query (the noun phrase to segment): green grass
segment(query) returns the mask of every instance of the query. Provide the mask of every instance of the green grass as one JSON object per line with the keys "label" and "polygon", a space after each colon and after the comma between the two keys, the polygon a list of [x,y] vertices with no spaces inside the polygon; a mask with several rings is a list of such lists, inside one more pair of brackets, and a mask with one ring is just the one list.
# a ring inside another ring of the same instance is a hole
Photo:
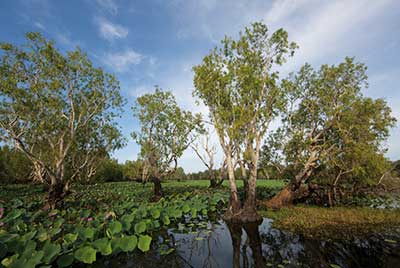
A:
{"label": "green grass", "polygon": [[293,232],[300,233],[306,236],[315,237],[343,238],[344,237],[354,237],[354,235],[364,235],[373,232],[391,231],[400,227],[400,209],[394,210],[377,209],[364,207],[336,207],[330,208],[299,205],[293,207],[285,208],[275,211],[260,211],[261,215],[274,220],[273,225],[275,228],[288,230]]}
{"label": "green grass", "polygon": [[[183,187],[187,186],[188,187],[208,187],[211,183],[207,180],[185,180],[183,181],[165,181],[164,180],[163,185],[170,186]],[[259,187],[274,188],[281,188],[285,186],[285,182],[282,180],[258,180],[257,182],[257,186]],[[241,180],[237,180],[236,182],[238,187],[243,187],[243,181]],[[228,187],[229,182],[226,180],[224,180],[223,185],[223,187]]]}

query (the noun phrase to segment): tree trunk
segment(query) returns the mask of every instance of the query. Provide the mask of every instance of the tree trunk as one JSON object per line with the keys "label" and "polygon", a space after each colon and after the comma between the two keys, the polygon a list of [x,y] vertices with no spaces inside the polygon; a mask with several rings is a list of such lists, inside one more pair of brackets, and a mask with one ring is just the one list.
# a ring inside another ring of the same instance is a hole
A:
{"label": "tree trunk", "polygon": [[239,161],[239,167],[240,165],[241,174],[243,183],[244,195],[244,199],[242,200],[246,200],[248,191],[249,184],[248,182],[247,173],[244,165],[242,161]]}
{"label": "tree trunk", "polygon": [[299,173],[295,176],[294,180],[285,187],[276,195],[271,199],[265,202],[265,206],[274,209],[279,209],[283,207],[291,205],[297,200],[301,198],[307,197],[310,193],[308,185],[306,183],[311,175],[314,169],[314,165],[306,165],[304,169]]}
{"label": "tree trunk", "polygon": [[159,201],[163,195],[161,181],[158,177],[154,176],[151,176],[151,179],[154,185],[153,188],[153,194],[154,192],[153,200],[155,201]]}
{"label": "tree trunk", "polygon": [[234,173],[234,169],[231,156],[227,156],[227,165],[229,182],[230,190],[230,194],[229,205],[227,210],[224,215],[224,219],[227,221],[233,221],[238,217],[240,217],[241,209],[241,203],[238,195],[235,178]]}
{"label": "tree trunk", "polygon": [[63,206],[64,197],[67,195],[68,186],[60,181],[56,181],[49,186],[48,194],[47,198],[46,203],[43,209],[45,210],[58,208]]}
{"label": "tree trunk", "polygon": [[210,184],[209,188],[215,188],[219,186],[217,182],[215,174],[213,170],[211,168],[209,171],[210,180]]}
{"label": "tree trunk", "polygon": [[244,203],[243,210],[241,217],[242,222],[258,222],[262,220],[262,217],[257,213],[256,192],[257,170],[257,166],[252,164],[250,166],[250,172],[249,177],[247,183],[247,188],[245,188],[246,192],[246,198]]}

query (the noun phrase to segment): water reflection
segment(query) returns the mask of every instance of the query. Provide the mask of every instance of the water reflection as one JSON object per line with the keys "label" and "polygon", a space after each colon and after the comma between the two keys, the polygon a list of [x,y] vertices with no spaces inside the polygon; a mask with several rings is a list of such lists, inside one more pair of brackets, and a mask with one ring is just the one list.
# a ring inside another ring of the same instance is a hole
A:
{"label": "water reflection", "polygon": [[[191,267],[201,268],[214,267],[246,267],[330,267],[400,267],[400,237],[399,233],[390,235],[374,234],[362,239],[356,238],[349,240],[326,240],[307,238],[300,235],[271,228],[271,220],[265,218],[261,224],[248,224],[244,225],[230,224],[220,221],[213,223],[209,222],[199,230],[198,226],[181,225],[177,228],[168,230],[160,234],[158,241],[154,241],[151,251],[145,254],[136,253],[131,255],[119,255],[112,259],[108,257],[98,261],[95,267]],[[168,248],[175,248],[170,254],[164,255]]]}
{"label": "water reflection", "polygon": [[275,229],[271,227],[271,220],[265,218],[262,224],[248,224],[244,225],[230,224],[221,221],[211,226],[210,230],[202,231],[196,234],[188,234],[171,231],[176,240],[176,247],[179,254],[190,267],[290,267],[400,267],[400,242],[394,243],[395,240],[399,241],[399,235],[388,237],[382,234],[375,234],[362,239],[356,238],[348,240],[324,240],[309,238],[296,234]]}

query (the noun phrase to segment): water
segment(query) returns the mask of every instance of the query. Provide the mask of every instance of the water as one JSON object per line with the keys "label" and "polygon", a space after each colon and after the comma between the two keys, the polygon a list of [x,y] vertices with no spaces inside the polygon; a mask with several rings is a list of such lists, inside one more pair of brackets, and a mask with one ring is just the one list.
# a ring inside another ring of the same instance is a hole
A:
{"label": "water", "polygon": [[[153,250],[146,254],[124,255],[110,260],[100,261],[104,266],[111,267],[196,267],[280,267],[327,267],[332,268],[343,267],[388,267],[393,268],[400,267],[400,234],[372,234],[366,237],[341,240],[336,240],[308,238],[301,235],[272,228],[270,219],[265,218],[261,224],[233,225],[228,225],[221,220],[215,223],[209,223],[197,232],[191,232],[191,227],[181,225],[180,228],[171,229],[160,235],[160,239],[153,244]],[[167,255],[163,255],[168,248],[176,248]],[[199,226],[193,226],[193,230],[199,230]]]}

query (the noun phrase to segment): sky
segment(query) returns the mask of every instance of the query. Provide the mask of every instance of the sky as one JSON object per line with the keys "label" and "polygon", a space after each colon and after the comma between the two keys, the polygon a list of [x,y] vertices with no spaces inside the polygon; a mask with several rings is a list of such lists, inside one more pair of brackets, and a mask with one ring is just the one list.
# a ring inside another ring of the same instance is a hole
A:
{"label": "sky", "polygon": [[[120,123],[124,136],[129,140],[127,146],[113,154],[121,162],[137,158],[139,148],[130,137],[130,132],[139,130],[139,123],[132,115],[131,107],[136,97],[154,90],[155,84],[174,93],[179,104],[185,109],[206,114],[207,108],[198,104],[192,96],[193,84],[192,66],[200,63],[202,59],[225,35],[235,37],[247,26],[256,21],[263,21],[272,32],[282,27],[289,32],[289,39],[299,44],[300,48],[296,53],[280,70],[281,78],[285,77],[288,73],[297,71],[306,62],[317,68],[322,64],[338,64],[348,55],[368,65],[369,87],[362,91],[366,96],[385,99],[392,108],[394,117],[400,119],[400,0],[365,1],[361,0],[326,1],[320,0],[180,0],[150,0],[146,1],[132,0],[71,0],[67,1],[33,0],[1,0],[0,5],[0,42],[23,43],[25,33],[31,31],[40,32],[48,38],[54,40],[58,48],[63,51],[70,51],[78,46],[85,51],[94,64],[114,74],[120,82],[122,94],[128,101]],[[388,149],[387,156],[392,159],[400,159],[400,128],[398,123],[391,131],[391,135],[386,145]],[[189,172],[205,169],[194,153],[188,149],[179,161],[179,165]],[[216,160],[221,161],[221,151]],[[214,133],[213,142],[218,143]]]}

